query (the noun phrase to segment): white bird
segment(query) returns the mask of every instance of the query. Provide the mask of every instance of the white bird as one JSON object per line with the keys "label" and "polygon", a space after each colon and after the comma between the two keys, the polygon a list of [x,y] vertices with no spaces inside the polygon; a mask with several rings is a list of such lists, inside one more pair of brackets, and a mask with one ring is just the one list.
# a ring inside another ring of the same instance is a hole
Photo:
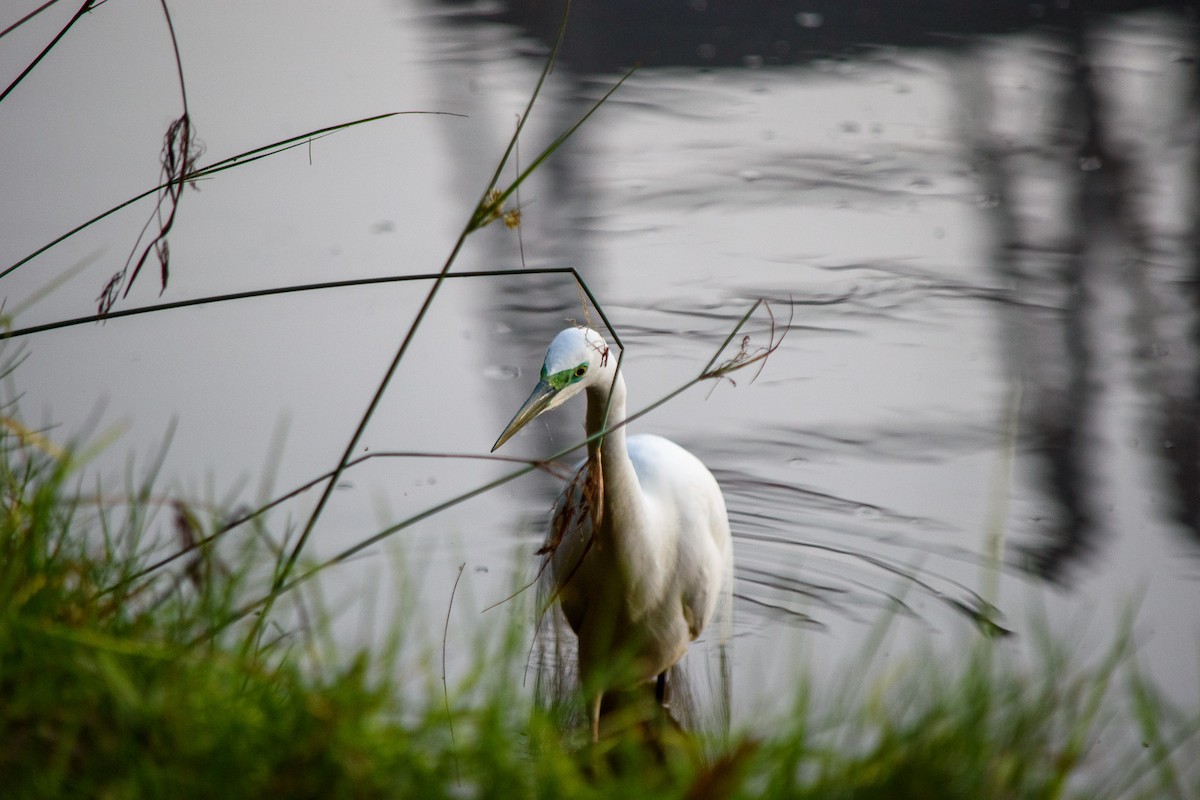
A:
{"label": "white bird", "polygon": [[[589,436],[604,429],[607,407],[607,433],[589,443],[589,459],[557,503],[547,543],[554,594],[578,640],[578,666],[594,740],[598,739],[601,701],[605,691],[657,680],[660,702],[666,671],[679,661],[716,612],[719,599],[731,589],[733,551],[726,506],[717,481],[697,457],[667,439],[652,435],[626,436],[626,384],[604,339],[590,328],[572,327],[558,333],[548,348],[538,384],[491,449],[496,450],[533,418],[585,390],[587,399],[585,428]],[[587,476],[592,488],[581,488],[580,478]],[[586,473],[598,465],[601,479]]]}

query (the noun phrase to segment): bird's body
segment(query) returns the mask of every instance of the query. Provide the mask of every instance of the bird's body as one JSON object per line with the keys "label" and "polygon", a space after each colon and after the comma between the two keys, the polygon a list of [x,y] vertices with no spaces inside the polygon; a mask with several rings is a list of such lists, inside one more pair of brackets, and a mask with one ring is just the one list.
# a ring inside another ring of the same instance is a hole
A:
{"label": "bird's body", "polygon": [[[533,417],[585,389],[587,398],[586,430],[590,436],[606,428],[603,438],[589,443],[589,460],[557,504],[548,541],[553,592],[578,640],[578,661],[594,737],[598,736],[600,701],[605,690],[656,679],[679,660],[713,616],[732,578],[732,546],[725,503],[717,481],[698,458],[669,440],[653,435],[625,436],[625,382],[600,335],[586,328],[569,328],[556,336],[547,353],[540,383],[496,444],[496,448]],[[598,467],[600,476],[586,474]]]}
{"label": "bird's body", "polygon": [[[603,502],[598,536],[593,538],[590,509],[571,510],[579,495],[568,495],[556,508],[552,531],[566,523],[567,530],[551,556],[552,581],[566,620],[579,638],[581,679],[586,684],[593,679],[592,671],[605,668],[609,653],[629,660],[632,680],[651,680],[676,663],[712,617],[724,582],[724,560],[729,550],[726,511],[714,478],[697,458],[674,443],[655,435],[629,436],[626,454],[619,452],[623,443],[606,441],[602,454]],[[623,491],[626,475],[633,476],[633,492]]]}

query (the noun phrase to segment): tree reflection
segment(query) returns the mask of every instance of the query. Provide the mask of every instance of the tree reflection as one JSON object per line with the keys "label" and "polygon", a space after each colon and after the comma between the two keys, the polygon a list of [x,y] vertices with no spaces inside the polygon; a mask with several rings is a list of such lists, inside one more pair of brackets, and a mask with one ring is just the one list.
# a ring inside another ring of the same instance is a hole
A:
{"label": "tree reflection", "polygon": [[1058,507],[1043,524],[1038,543],[1025,549],[1029,568],[1050,579],[1062,580],[1066,563],[1083,555],[1099,527],[1093,522],[1105,499],[1094,495],[1099,467],[1088,458],[1097,451],[1087,433],[1096,416],[1097,388],[1105,373],[1096,361],[1094,285],[1098,272],[1117,270],[1132,300],[1130,318],[1136,329],[1138,382],[1146,407],[1147,440],[1160,457],[1169,512],[1193,537],[1200,536],[1200,489],[1197,390],[1195,207],[1197,144],[1195,27],[1180,14],[1159,11],[1095,18],[1080,17],[1076,26],[1056,30],[1042,29],[993,38],[978,47],[983,86],[984,148],[989,152],[1001,214],[1002,269],[1011,281],[1017,301],[1008,317],[1008,350],[1012,372],[1023,388],[1020,418],[1023,445],[1041,463],[1042,485]]}

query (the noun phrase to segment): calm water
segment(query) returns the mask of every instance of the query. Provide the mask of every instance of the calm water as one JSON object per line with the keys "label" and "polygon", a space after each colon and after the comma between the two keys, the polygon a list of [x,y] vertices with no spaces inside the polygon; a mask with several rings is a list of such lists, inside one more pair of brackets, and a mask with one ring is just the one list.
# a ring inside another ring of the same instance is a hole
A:
{"label": "calm water", "polygon": [[[887,659],[928,643],[965,643],[978,633],[965,610],[993,600],[1019,649],[1030,608],[1044,607],[1059,632],[1089,654],[1106,644],[1124,607],[1137,602],[1142,662],[1176,701],[1196,703],[1200,490],[1195,313],[1197,141],[1196,28],[1172,12],[1054,20],[1061,28],[1030,27],[1015,17],[943,34],[850,22],[781,4],[766,19],[707,19],[701,2],[682,20],[652,14],[629,22],[584,9],[520,145],[523,165],[617,80],[634,51],[646,64],[520,192],[521,236],[495,225],[470,240],[455,269],[577,268],[628,348],[624,367],[636,410],[696,375],[751,302],[768,299],[783,341],[757,380],[698,387],[635,424],[678,440],[709,464],[725,489],[737,545],[735,719],[747,723],[804,669],[828,679],[896,595],[910,608]],[[546,20],[487,7],[363,0],[335,11],[289,3],[210,3],[173,6],[191,114],[210,161],[315,128],[386,111],[444,111],[466,116],[405,116],[353,130],[209,180],[181,199],[164,301],[316,281],[437,271],[511,134],[546,54]],[[253,505],[333,467],[423,297],[423,284],[400,283],[221,304],[56,331],[19,340],[27,359],[10,382],[30,423],[57,423],[53,436],[117,434],[93,468],[117,494],[174,430],[158,488],[198,504]],[[79,222],[155,184],[161,133],[180,108],[170,46],[155,2],[107,4],[86,17],[0,107],[0,262],[7,266]],[[570,320],[592,319],[568,277],[532,275],[446,283],[360,444],[364,450],[485,453],[535,380],[546,342]],[[460,670],[482,611],[528,577],[555,481],[532,475],[409,528],[322,581],[347,642],[373,638],[414,615],[435,648],[455,575],[465,562],[448,650]],[[317,531],[313,552],[327,556],[512,469],[492,462],[377,458],[347,473]],[[4,277],[6,307],[20,327],[90,313],[103,282],[122,265],[152,207],[143,201]],[[5,38],[0,63],[7,84],[70,15],[56,8]],[[582,408],[573,404],[508,445],[513,454],[544,455],[579,437]],[[153,264],[118,308],[156,302],[159,280]],[[275,531],[302,524],[315,492],[272,516]],[[770,320],[761,310],[750,322],[751,347],[767,344]],[[521,608],[504,605],[481,618],[501,621]]]}

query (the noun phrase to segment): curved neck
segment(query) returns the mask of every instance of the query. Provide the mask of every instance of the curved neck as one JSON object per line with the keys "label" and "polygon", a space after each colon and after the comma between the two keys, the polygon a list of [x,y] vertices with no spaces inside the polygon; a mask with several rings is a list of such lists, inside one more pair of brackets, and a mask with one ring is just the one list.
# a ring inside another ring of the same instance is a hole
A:
{"label": "curved neck", "polygon": [[620,424],[626,419],[626,385],[623,377],[618,372],[614,381],[609,375],[587,389],[587,409],[585,425],[589,436],[603,429],[605,408],[608,408],[608,430],[601,440],[593,441],[588,444],[590,458],[600,449],[603,480],[605,517],[611,520],[614,513],[630,512],[637,513],[631,508],[617,508],[623,498],[627,501],[640,496],[640,486],[626,447],[626,427]]}
{"label": "curved neck", "polygon": [[608,408],[608,431],[601,440],[595,440],[588,443],[589,455],[594,454],[597,448],[602,446],[602,453],[606,460],[609,455],[626,455],[625,444],[625,426],[619,424],[625,420],[626,412],[626,388],[624,378],[618,373],[614,380],[608,375],[586,390],[587,408],[585,422],[586,433],[590,436],[605,428],[604,413]]}

